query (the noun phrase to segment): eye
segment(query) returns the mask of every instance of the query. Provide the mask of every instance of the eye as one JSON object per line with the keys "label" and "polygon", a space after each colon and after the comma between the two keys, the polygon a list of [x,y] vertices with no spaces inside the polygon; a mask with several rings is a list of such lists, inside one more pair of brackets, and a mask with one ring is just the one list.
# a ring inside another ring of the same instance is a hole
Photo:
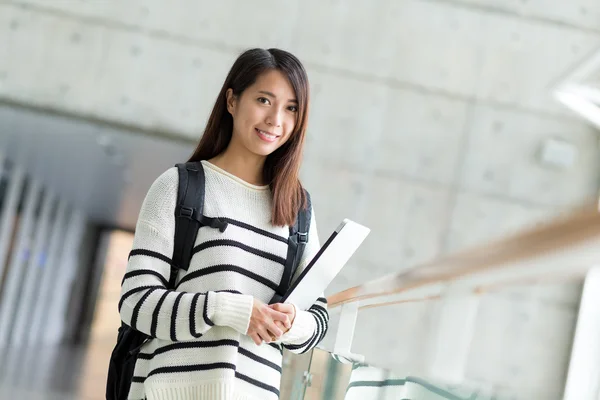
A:
{"label": "eye", "polygon": [[259,97],[257,100],[261,103],[266,105],[270,104],[270,100],[264,97]]}
{"label": "eye", "polygon": [[294,112],[294,113],[298,111],[298,107],[294,105],[293,106],[289,106],[288,109],[289,110],[292,112]]}

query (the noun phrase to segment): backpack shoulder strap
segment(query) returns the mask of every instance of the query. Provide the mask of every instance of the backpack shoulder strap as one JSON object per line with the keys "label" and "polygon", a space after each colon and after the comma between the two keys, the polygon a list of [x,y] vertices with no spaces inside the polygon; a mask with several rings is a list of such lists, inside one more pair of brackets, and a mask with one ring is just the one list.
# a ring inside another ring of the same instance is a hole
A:
{"label": "backpack shoulder strap", "polygon": [[290,287],[292,279],[300,263],[305,248],[309,238],[309,232],[312,214],[312,206],[309,193],[305,190],[306,200],[306,207],[299,209],[295,224],[289,228],[288,251],[281,281],[277,288],[273,297],[269,303],[272,304],[280,302]]}
{"label": "backpack shoulder strap", "polygon": [[308,243],[309,233],[312,215],[312,205],[310,195],[307,190],[306,192],[305,190],[306,200],[307,203],[305,208],[300,209],[298,214],[297,221],[296,234],[300,236],[298,236],[298,246],[297,253],[295,259],[292,274],[292,278],[302,258],[303,253],[307,243]]}
{"label": "backpack shoulder strap", "polygon": [[170,281],[169,282],[170,288],[174,288],[179,269],[188,270],[199,228],[203,226],[209,226],[224,232],[227,227],[228,223],[217,218],[210,218],[203,215],[205,195],[205,176],[202,162],[177,163],[179,182],[177,200],[175,211],[175,232]]}
{"label": "backpack shoulder strap", "polygon": [[205,189],[205,177],[203,168],[201,162],[190,162],[186,163],[177,164],[179,179],[177,202],[175,210],[175,230],[170,287],[174,287],[178,269],[182,269],[187,271],[200,224],[200,218],[203,212]]}
{"label": "backpack shoulder strap", "polygon": [[305,189],[304,193],[306,194],[306,208],[303,208],[298,211],[297,227],[296,234],[304,237],[302,241],[300,237],[298,237],[298,248],[294,259],[294,263],[292,271],[292,275],[290,279],[294,276],[302,258],[305,249],[308,242],[308,237],[310,229],[310,221],[312,217],[312,203],[310,199],[310,194]]}

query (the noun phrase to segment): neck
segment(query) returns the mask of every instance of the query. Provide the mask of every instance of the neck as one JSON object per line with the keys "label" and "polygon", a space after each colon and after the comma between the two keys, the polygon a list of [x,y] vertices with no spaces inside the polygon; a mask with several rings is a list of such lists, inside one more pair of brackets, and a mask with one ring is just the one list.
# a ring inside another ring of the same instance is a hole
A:
{"label": "neck", "polygon": [[263,177],[263,170],[266,158],[267,157],[258,156],[254,154],[249,154],[245,152],[241,154],[229,146],[224,152],[209,160],[208,161],[231,174],[251,184],[261,186],[265,184]]}

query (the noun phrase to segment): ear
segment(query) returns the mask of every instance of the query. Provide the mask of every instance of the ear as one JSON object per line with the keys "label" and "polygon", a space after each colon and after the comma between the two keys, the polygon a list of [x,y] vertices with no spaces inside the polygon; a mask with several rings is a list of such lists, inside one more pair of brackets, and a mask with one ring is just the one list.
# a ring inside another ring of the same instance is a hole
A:
{"label": "ear", "polygon": [[232,89],[230,87],[226,92],[226,103],[228,112],[233,115],[235,108],[237,98],[234,94]]}

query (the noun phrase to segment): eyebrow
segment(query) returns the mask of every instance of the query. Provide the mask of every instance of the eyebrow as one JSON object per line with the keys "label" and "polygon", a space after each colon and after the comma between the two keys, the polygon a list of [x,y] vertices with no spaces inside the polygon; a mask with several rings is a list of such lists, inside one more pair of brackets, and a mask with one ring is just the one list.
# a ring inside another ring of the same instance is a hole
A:
{"label": "eyebrow", "polygon": [[[268,91],[266,91],[260,90],[259,93],[265,94],[271,97],[276,98],[276,96],[272,93]],[[289,99],[288,102],[298,103],[296,99]]]}

